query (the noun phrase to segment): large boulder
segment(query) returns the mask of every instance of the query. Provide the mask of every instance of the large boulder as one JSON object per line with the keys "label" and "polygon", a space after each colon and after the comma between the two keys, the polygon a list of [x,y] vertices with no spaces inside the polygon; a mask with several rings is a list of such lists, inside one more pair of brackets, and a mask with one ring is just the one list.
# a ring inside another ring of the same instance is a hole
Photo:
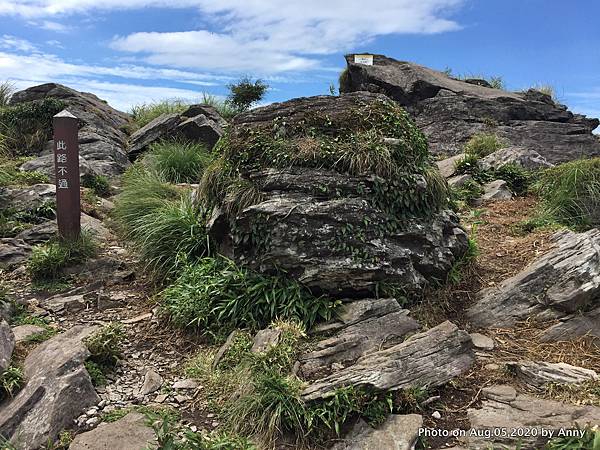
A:
{"label": "large boulder", "polygon": [[156,437],[153,430],[146,423],[146,419],[144,415],[136,412],[131,412],[124,417],[112,423],[103,423],[93,430],[80,434],[75,437],[68,450],[136,450],[157,448]]}
{"label": "large boulder", "polygon": [[506,327],[515,325],[518,321],[533,320],[541,322],[554,320],[559,321],[546,331],[546,339],[557,340],[589,334],[600,338],[600,229],[593,229],[583,233],[565,231],[555,234],[556,244],[554,248],[516,275],[506,280],[497,286],[484,290],[477,301],[466,312],[466,316],[474,325],[482,327]]}
{"label": "large boulder", "polygon": [[444,279],[454,263],[466,250],[467,236],[460,227],[457,216],[444,209],[447,186],[430,160],[424,138],[408,118],[403,110],[383,96],[367,93],[355,93],[336,97],[326,96],[297,99],[256,109],[236,117],[230,128],[223,155],[210,170],[199,189],[206,202],[215,204],[217,209],[209,223],[210,234],[220,246],[220,251],[237,262],[263,273],[282,271],[312,289],[314,293],[323,293],[342,298],[372,297],[382,284],[391,283],[409,292],[420,290],[431,278]]}
{"label": "large boulder", "polygon": [[24,388],[8,403],[0,407],[0,435],[14,443],[18,443],[20,449],[29,450],[41,448],[56,439],[61,431],[71,426],[76,418],[100,401],[84,365],[85,359],[89,356],[89,352],[82,341],[94,331],[94,327],[75,326],[66,332],[56,336],[41,344],[29,353],[24,363],[24,376],[27,382]]}
{"label": "large boulder", "polygon": [[[125,149],[127,140],[126,129],[131,125],[131,118],[126,114],[112,108],[104,101],[92,94],[78,91],[56,83],[50,83],[32,87],[16,93],[11,97],[11,104],[18,104],[48,98],[55,98],[64,102],[68,110],[80,120],[79,141],[79,154],[85,160],[84,169],[102,175],[113,176],[122,173],[127,167],[129,163]],[[37,169],[42,163],[46,164],[45,160],[39,164],[30,162],[23,168],[24,170]],[[53,148],[50,144],[49,149]]]}
{"label": "large boulder", "polygon": [[15,338],[13,333],[10,327],[6,321],[0,319],[0,374],[10,366],[11,359],[15,344]]}
{"label": "large boulder", "polygon": [[554,165],[550,163],[542,156],[534,150],[521,147],[506,147],[496,151],[479,160],[478,164],[483,170],[498,169],[507,164],[516,165],[530,171],[534,171],[553,167]]}
{"label": "large boulder", "polygon": [[0,268],[10,268],[26,261],[29,257],[32,251],[32,247],[25,242],[24,240],[15,238],[0,238]]}
{"label": "large boulder", "polygon": [[506,91],[475,83],[455,79],[443,73],[409,62],[399,61],[380,55],[374,55],[372,66],[355,62],[354,55],[346,55],[348,69],[342,78],[340,92],[368,91],[382,93],[397,101],[412,114],[421,130],[427,135],[433,153],[445,155],[459,154],[470,137],[478,132],[495,133],[509,145],[526,147],[537,151],[551,163],[563,162],[586,156],[600,155],[600,143],[592,133],[600,121],[569,112],[566,106],[556,103],[550,96],[534,90],[519,93]]}

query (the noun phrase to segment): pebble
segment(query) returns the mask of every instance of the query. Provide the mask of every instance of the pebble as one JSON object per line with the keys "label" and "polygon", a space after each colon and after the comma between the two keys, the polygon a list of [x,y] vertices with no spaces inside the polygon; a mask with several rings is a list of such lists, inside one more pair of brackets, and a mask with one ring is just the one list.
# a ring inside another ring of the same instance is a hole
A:
{"label": "pebble", "polygon": [[432,414],[432,417],[436,419],[441,419],[441,415],[438,411],[434,411]]}
{"label": "pebble", "polygon": [[94,426],[98,425],[100,422],[100,418],[96,417],[92,417],[85,422],[85,424],[91,427]]}

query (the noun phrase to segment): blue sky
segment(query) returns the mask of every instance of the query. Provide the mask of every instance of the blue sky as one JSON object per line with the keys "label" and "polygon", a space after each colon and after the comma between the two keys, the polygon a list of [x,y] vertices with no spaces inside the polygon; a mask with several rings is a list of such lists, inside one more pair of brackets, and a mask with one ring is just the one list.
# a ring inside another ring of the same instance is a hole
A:
{"label": "blue sky", "polygon": [[559,98],[574,111],[600,118],[600,2],[593,0],[402,0],[304,0],[300,2],[278,0],[0,0],[0,79],[11,78],[20,88],[52,80],[95,93],[116,107],[126,111],[132,104],[168,97],[197,99],[205,92],[221,96],[227,93],[226,85],[243,75],[262,77],[272,86],[265,101],[271,102],[307,95],[326,94],[344,66],[343,54],[350,52],[382,53],[398,59],[412,61],[438,69],[452,68],[456,74],[501,75],[510,90],[518,90],[537,84],[553,85]]}

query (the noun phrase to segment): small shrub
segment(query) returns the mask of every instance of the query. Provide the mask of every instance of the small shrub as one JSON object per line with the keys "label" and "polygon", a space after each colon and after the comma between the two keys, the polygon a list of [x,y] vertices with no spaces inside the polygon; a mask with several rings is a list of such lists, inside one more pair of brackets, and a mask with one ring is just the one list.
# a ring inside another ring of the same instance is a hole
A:
{"label": "small shrub", "polygon": [[203,93],[201,103],[214,107],[221,116],[226,119],[230,119],[239,113],[238,109],[233,106],[230,102],[221,99],[213,95]]}
{"label": "small shrub", "polygon": [[451,190],[452,208],[459,211],[464,205],[471,205],[484,194],[484,190],[480,184],[473,180],[466,180],[461,186],[452,188]]}
{"label": "small shrub", "polygon": [[24,382],[24,378],[22,369],[14,365],[10,365],[5,371],[0,374],[0,400],[7,397],[11,397],[20,389]]}
{"label": "small shrub", "polygon": [[480,168],[478,162],[480,158],[475,154],[467,153],[464,157],[455,162],[455,172],[458,174],[476,174],[480,172]]}
{"label": "small shrub", "polygon": [[81,185],[92,190],[94,194],[100,197],[108,197],[111,193],[110,184],[108,178],[102,175],[94,175],[87,173],[89,174],[84,174],[81,178]]}
{"label": "small shrub", "polygon": [[94,239],[89,233],[83,231],[77,240],[52,240],[44,244],[34,247],[26,268],[34,280],[41,280],[56,279],[61,271],[67,266],[80,263],[96,254],[97,250],[97,245]]}
{"label": "small shrub", "polygon": [[490,154],[499,149],[503,148],[504,144],[495,134],[480,133],[472,136],[466,144],[464,149],[466,154],[472,155],[481,158]]}
{"label": "small shrub", "polygon": [[541,173],[538,180],[534,185],[534,189],[541,199],[541,215],[551,218],[558,222],[568,226],[583,228],[594,227],[600,225],[600,158],[593,158],[568,162],[546,170]]}
{"label": "small shrub", "polygon": [[521,166],[516,164],[506,164],[493,171],[493,178],[503,180],[507,182],[509,188],[513,194],[520,196],[525,195],[528,191],[532,178],[532,174]]}
{"label": "small shrub", "polygon": [[331,317],[335,303],[324,297],[315,297],[305,288],[296,282],[277,276],[262,275],[237,266],[232,261],[222,258],[204,258],[193,264],[187,265],[178,279],[161,294],[163,308],[174,325],[182,327],[192,327],[210,333],[224,333],[235,328],[259,329],[267,326],[276,319],[295,319],[309,328],[319,319],[327,320]]}
{"label": "small shrub", "polygon": [[97,331],[85,339],[85,344],[91,354],[88,360],[93,362],[102,367],[111,367],[115,365],[121,355],[121,348],[124,337],[124,333],[122,327],[119,323],[111,323]]}
{"label": "small shrub", "polygon": [[167,141],[163,141],[152,145],[149,152],[146,157],[155,170],[163,175],[168,182],[175,183],[195,183],[199,182],[204,169],[209,163],[211,159],[211,155],[202,144]]}
{"label": "small shrub", "polygon": [[227,101],[241,112],[248,109],[255,103],[262,100],[269,86],[259,79],[259,80],[252,81],[249,77],[244,77],[236,83],[228,85],[228,89],[231,91]]}

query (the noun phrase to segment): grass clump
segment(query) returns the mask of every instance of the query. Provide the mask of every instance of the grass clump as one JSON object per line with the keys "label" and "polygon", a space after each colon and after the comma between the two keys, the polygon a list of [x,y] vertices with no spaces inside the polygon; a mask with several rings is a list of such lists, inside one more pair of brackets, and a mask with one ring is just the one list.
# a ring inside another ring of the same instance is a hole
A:
{"label": "grass clump", "polygon": [[561,224],[582,229],[600,225],[600,158],[593,158],[568,162],[543,171],[534,186],[535,192],[539,195],[541,202],[541,215],[548,217]]}
{"label": "grass clump", "polygon": [[[468,245],[467,250],[463,256],[453,264],[453,265],[447,276],[447,284],[456,285],[460,283],[468,271],[473,265],[479,255],[479,249],[476,241],[474,237],[468,238]],[[473,231],[471,235],[475,235]]]}
{"label": "grass clump", "polygon": [[129,111],[137,127],[142,128],[153,120],[164,114],[173,113],[183,113],[191,104],[186,100],[174,98],[176,99],[165,99],[157,101],[135,105]]}
{"label": "grass clump", "polygon": [[23,372],[21,368],[15,365],[10,365],[4,372],[0,373],[0,400],[3,400],[4,398],[11,397],[19,390],[24,383],[24,377]]}
{"label": "grass clump", "polygon": [[504,147],[503,143],[496,134],[486,133],[479,133],[472,136],[466,144],[464,150],[467,155],[472,155],[478,158],[482,158]]}
{"label": "grass clump", "polygon": [[106,197],[110,196],[111,192],[110,184],[108,178],[102,175],[84,174],[81,178],[81,186],[91,189],[93,193],[99,197]]}
{"label": "grass clump", "polygon": [[14,84],[8,80],[0,82],[0,108],[7,107],[13,94],[16,92],[16,88]]}
{"label": "grass clump", "polygon": [[148,168],[137,162],[123,177],[123,191],[116,197],[114,215],[121,232],[139,254],[147,270],[158,278],[174,276],[183,261],[192,261],[209,253],[209,245],[205,229],[205,211],[193,204],[189,191],[178,188],[168,183],[162,174]]}
{"label": "grass clump", "polygon": [[596,450],[600,449],[600,430],[597,425],[593,426],[589,426],[579,430],[582,436],[565,436],[551,439],[544,448],[546,450]]}
{"label": "grass clump", "polygon": [[77,239],[69,240],[55,239],[41,245],[34,247],[26,268],[34,280],[52,280],[57,278],[62,270],[68,266],[80,263],[95,255],[97,251],[97,245],[95,240],[92,235],[84,231]]}
{"label": "grass clump", "polygon": [[106,384],[106,375],[113,370],[122,354],[122,345],[124,338],[124,333],[121,325],[117,323],[112,323],[103,327],[84,340],[84,342],[90,353],[90,355],[85,362],[85,366],[95,386],[101,386]]}
{"label": "grass clump", "polygon": [[276,319],[296,319],[309,328],[319,319],[327,320],[331,317],[335,303],[324,297],[315,297],[305,288],[296,282],[277,276],[268,276],[259,274],[238,266],[232,261],[222,258],[203,258],[196,263],[187,265],[177,280],[162,292],[162,308],[175,326],[195,328],[214,335],[226,333],[235,328],[261,329]]}
{"label": "grass clump", "polygon": [[[5,155],[2,161],[0,161],[0,187],[11,186],[28,186],[41,183],[49,183],[49,179],[46,174],[36,171],[22,171],[18,168],[29,159],[28,157],[9,157]],[[3,156],[1,149],[1,142],[0,145],[0,156]]]}
{"label": "grass clump", "polygon": [[175,183],[195,183],[199,182],[204,169],[209,163],[211,159],[211,155],[202,144],[171,141],[163,141],[152,145],[146,157],[154,169],[161,174],[168,182]]}

